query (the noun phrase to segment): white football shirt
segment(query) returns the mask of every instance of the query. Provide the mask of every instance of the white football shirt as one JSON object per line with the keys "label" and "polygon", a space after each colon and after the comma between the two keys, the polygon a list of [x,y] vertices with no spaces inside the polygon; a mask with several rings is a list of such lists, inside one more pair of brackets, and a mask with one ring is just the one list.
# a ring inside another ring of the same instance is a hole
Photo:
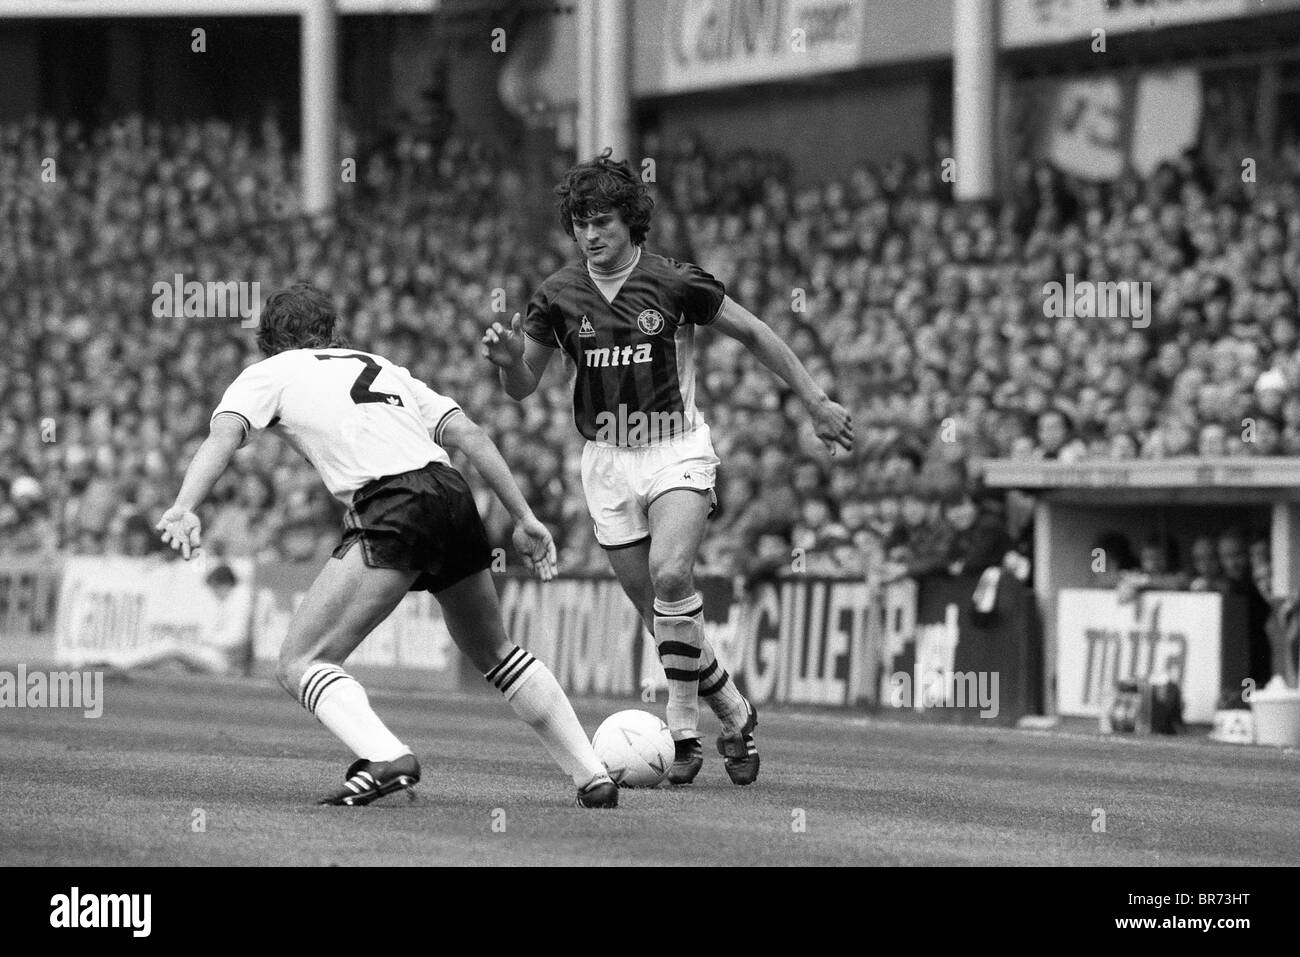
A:
{"label": "white football shirt", "polygon": [[418,469],[430,462],[451,463],[439,442],[446,423],[462,410],[453,400],[436,392],[382,356],[343,348],[290,350],[249,365],[228,388],[211,419],[226,415],[243,426],[246,441],[253,432],[273,428],[312,463],[331,494],[349,507],[355,492],[374,479]]}

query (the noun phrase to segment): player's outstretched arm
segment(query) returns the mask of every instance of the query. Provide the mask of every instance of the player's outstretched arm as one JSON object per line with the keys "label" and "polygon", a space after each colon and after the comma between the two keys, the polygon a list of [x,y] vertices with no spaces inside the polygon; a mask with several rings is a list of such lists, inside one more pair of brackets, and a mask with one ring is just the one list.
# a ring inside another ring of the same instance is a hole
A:
{"label": "player's outstretched arm", "polygon": [[498,374],[504,389],[511,398],[522,400],[535,391],[550,360],[553,349],[534,341],[524,334],[521,315],[517,313],[513,316],[509,330],[496,321],[485,333],[481,342],[481,354],[498,367]]}
{"label": "player's outstretched arm", "polygon": [[853,433],[850,414],[841,406],[832,400],[818,387],[793,351],[767,324],[727,296],[711,327],[739,341],[766,367],[780,378],[794,391],[808,410],[818,437],[824,441],[833,455],[837,446],[852,451]]}
{"label": "player's outstretched arm", "polygon": [[531,568],[546,582],[558,572],[558,561],[554,541],[549,531],[534,515],[499,451],[485,432],[464,413],[449,418],[442,431],[442,445],[463,452],[507,509],[516,523],[513,537],[514,545]]}
{"label": "player's outstretched arm", "polygon": [[234,453],[244,441],[245,433],[243,427],[229,416],[219,416],[211,423],[209,435],[197,451],[186,472],[181,489],[173,505],[160,518],[155,528],[162,533],[161,540],[175,549],[179,549],[186,560],[201,546],[201,523],[194,511],[210,492],[214,484],[225,470]]}

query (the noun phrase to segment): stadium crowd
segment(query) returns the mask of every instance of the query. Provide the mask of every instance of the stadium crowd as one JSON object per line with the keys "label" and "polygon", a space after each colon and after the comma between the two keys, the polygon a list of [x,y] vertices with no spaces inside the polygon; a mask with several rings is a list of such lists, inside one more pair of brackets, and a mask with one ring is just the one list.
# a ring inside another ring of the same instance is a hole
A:
{"label": "stadium crowd", "polygon": [[[756,576],[782,573],[800,555],[806,571],[880,577],[937,569],[977,571],[1018,554],[1027,569],[1032,501],[981,489],[979,462],[992,456],[1058,459],[1300,454],[1300,342],[1296,279],[1300,274],[1300,152],[1284,156],[1286,175],[1244,185],[1240,167],[1187,158],[1108,186],[1068,182],[1045,165],[1021,164],[1010,200],[996,207],[954,204],[937,166],[900,159],[815,187],[799,188],[782,157],[762,152],[712,158],[692,139],[664,143],[649,135],[642,146],[659,170],[650,247],[703,265],[790,343],[819,383],[854,413],[858,443],[852,456],[828,457],[793,398],[729,339],[701,332],[699,394],[721,458],[720,511],[704,548],[706,569]],[[477,352],[482,328],[522,307],[535,284],[573,254],[568,238],[537,226],[545,200],[510,160],[454,135],[435,149],[410,132],[368,152],[348,133],[341,154],[360,158],[356,183],[343,183],[337,222],[316,223],[295,214],[296,159],[272,120],[252,131],[216,121],[167,127],[132,116],[95,130],[42,118],[0,126],[0,315],[7,340],[0,368],[0,551],[145,554],[158,548],[151,524],[173,495],[222,390],[258,352],[240,319],[158,313],[154,284],[184,280],[258,282],[263,294],[301,278],[333,292],[353,345],[386,355],[460,402],[496,439],[540,517],[555,529],[566,571],[605,570],[582,501],[567,372],[554,363],[542,391],[523,405],[508,400]],[[208,544],[219,553],[285,561],[321,557],[337,540],[339,508],[286,445],[263,436],[241,451],[205,514]],[[1127,318],[1050,318],[1043,287],[1068,275],[1092,281],[1150,281],[1154,294],[1149,327]],[[480,503],[496,541],[506,545],[506,517],[485,493]]]}

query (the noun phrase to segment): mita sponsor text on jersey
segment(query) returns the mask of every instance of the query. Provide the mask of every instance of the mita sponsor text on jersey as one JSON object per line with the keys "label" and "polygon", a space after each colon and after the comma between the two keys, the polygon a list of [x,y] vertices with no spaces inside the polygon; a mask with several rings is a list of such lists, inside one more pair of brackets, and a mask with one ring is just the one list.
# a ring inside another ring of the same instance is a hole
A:
{"label": "mita sponsor text on jersey", "polygon": [[634,363],[647,363],[652,361],[652,347],[648,342],[635,346],[629,345],[623,346],[621,350],[617,347],[605,347],[582,350],[588,367],[603,367],[623,365],[628,365]]}
{"label": "mita sponsor text on jersey", "polygon": [[529,302],[524,319],[525,334],[545,346],[562,348],[575,365],[574,414],[579,431],[589,440],[608,442],[612,432],[620,440],[612,444],[642,444],[629,440],[641,430],[609,427],[611,423],[643,421],[668,424],[667,434],[652,428],[655,441],[691,431],[704,423],[695,404],[695,326],[709,324],[716,318],[725,298],[724,285],[699,267],[640,250],[630,272],[609,298],[581,260],[564,267],[544,280]]}

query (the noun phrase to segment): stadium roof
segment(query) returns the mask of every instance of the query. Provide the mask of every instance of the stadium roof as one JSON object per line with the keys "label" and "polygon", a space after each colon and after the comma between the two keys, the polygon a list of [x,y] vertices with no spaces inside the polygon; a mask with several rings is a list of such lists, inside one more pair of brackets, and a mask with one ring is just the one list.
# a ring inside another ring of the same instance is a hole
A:
{"label": "stadium roof", "polygon": [[[42,18],[59,17],[127,17],[297,15],[310,5],[311,0],[0,0],[0,17]],[[339,14],[372,14],[389,13],[426,14],[436,12],[442,5],[442,0],[334,0]]]}

